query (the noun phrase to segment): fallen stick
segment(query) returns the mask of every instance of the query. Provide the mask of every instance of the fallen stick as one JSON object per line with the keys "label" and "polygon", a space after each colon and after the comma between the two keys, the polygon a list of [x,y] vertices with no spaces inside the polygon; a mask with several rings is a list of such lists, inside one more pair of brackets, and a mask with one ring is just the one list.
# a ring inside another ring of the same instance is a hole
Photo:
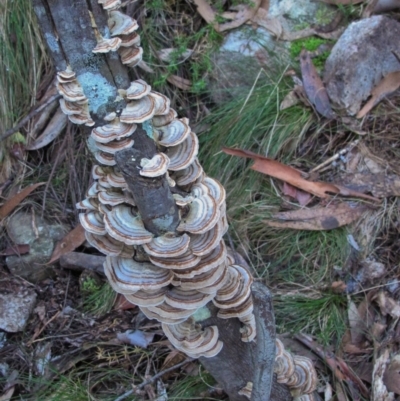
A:
{"label": "fallen stick", "polygon": [[70,252],[65,254],[60,257],[60,263],[61,267],[66,269],[78,271],[82,271],[86,269],[104,275],[103,264],[106,258],[105,256],[95,255],[77,252]]}

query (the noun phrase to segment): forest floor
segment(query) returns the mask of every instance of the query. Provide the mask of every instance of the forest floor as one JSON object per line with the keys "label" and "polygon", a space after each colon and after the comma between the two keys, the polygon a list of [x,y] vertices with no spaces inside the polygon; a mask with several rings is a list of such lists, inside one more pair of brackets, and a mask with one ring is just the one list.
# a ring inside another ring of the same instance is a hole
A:
{"label": "forest floor", "polygon": [[[304,88],[312,78],[300,64],[299,56],[303,46],[312,53],[327,43],[313,36],[294,41],[290,48],[290,61],[272,74],[260,64],[260,72],[251,87],[233,97],[228,95],[217,105],[212,95],[213,55],[231,29],[221,32],[206,23],[203,15],[189,2],[151,0],[128,5],[128,10],[139,22],[145,61],[154,71],[140,73],[156,90],[169,96],[179,115],[188,117],[200,140],[200,158],[207,174],[220,180],[228,190],[227,211],[230,227],[226,240],[247,260],[256,279],[266,284],[272,292],[279,336],[291,351],[312,358],[319,376],[318,396],[322,400],[392,400],[390,392],[400,395],[398,349],[400,341],[399,218],[400,174],[400,95],[392,90],[379,92],[380,103],[361,120],[324,116]],[[83,243],[81,231],[71,243],[71,236],[61,240],[55,256],[57,260],[44,270],[42,280],[34,281],[21,278],[7,265],[6,258],[31,252],[25,244],[12,242],[9,222],[20,212],[29,218],[31,232],[43,220],[61,227],[67,235],[79,225],[75,204],[83,198],[89,184],[92,161],[81,131],[71,124],[56,130],[60,135],[46,133],[44,127],[54,114],[54,107],[41,123],[36,114],[5,139],[2,135],[30,113],[49,91],[54,78],[54,73],[28,0],[6,1],[0,7],[0,51],[7,68],[0,79],[1,99],[0,132],[0,216],[2,220],[0,278],[0,292],[11,293],[19,286],[36,293],[36,303],[24,328],[13,333],[0,330],[0,400],[111,400],[224,400],[227,396],[199,363],[174,350],[163,335],[160,325],[143,318],[134,307],[115,294],[102,275],[92,271],[62,267],[57,259],[66,249],[95,256],[96,252]],[[222,153],[222,147],[236,148],[267,156],[282,163],[272,166],[270,160],[258,159],[267,175],[251,169],[252,160]],[[365,17],[367,6],[362,3],[357,5],[339,4],[345,25]],[[221,24],[234,17],[229,6],[240,2],[221,1],[214,10]],[[330,50],[324,48],[325,55],[313,59],[320,75]],[[345,198],[343,186],[350,183],[358,187]],[[129,330],[140,330],[142,347]],[[22,196],[17,195],[21,190],[39,182],[43,185],[24,191]],[[280,172],[288,166],[292,169],[287,180]],[[396,89],[400,84],[398,76],[389,86]],[[393,11],[389,16],[399,21],[400,14]],[[324,186],[335,183],[335,194]],[[312,81],[318,91],[323,89],[322,83]],[[249,10],[249,0],[239,10]]]}

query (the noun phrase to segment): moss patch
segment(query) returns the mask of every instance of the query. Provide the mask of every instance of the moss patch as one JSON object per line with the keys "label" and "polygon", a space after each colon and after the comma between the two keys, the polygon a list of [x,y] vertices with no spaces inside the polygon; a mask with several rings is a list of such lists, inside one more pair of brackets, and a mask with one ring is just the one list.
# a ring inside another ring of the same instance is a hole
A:
{"label": "moss patch", "polygon": [[[299,57],[301,50],[305,49],[311,52],[315,52],[321,45],[326,44],[333,44],[333,41],[331,41],[315,37],[310,37],[308,38],[300,39],[291,42],[289,50],[291,58],[295,60]],[[316,57],[312,59],[314,64],[317,68],[321,68],[324,66],[325,62],[331,52],[327,50],[328,51],[324,51]]]}

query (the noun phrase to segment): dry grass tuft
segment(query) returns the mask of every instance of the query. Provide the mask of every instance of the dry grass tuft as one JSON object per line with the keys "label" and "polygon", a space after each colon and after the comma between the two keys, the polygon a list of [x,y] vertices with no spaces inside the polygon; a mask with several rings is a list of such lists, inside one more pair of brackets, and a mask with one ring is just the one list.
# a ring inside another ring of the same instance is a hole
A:
{"label": "dry grass tuft", "polygon": [[[0,76],[0,133],[14,126],[27,112],[35,103],[39,92],[42,79],[51,69],[49,57],[46,53],[45,45],[40,33],[33,10],[31,0],[3,0],[0,5],[0,58],[2,62],[2,70]],[[12,146],[24,139],[17,133],[0,144],[0,182],[6,181],[13,173],[13,161],[10,155]]]}

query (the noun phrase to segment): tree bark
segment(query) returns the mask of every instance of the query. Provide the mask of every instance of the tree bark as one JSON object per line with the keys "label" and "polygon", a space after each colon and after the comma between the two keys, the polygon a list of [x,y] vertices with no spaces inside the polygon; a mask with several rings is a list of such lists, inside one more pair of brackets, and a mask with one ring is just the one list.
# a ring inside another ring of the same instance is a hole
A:
{"label": "tree bark", "polygon": [[122,99],[115,103],[117,96],[117,89],[125,89],[129,87],[130,82],[127,70],[120,61],[117,53],[98,54],[91,52],[97,44],[95,33],[95,27],[101,35],[105,37],[109,36],[106,15],[96,0],[33,0],[34,9],[54,62],[57,71],[65,70],[69,64],[72,68],[89,101],[89,109],[92,118],[96,124],[103,124],[103,117],[111,112],[117,112],[126,106]]}
{"label": "tree bark", "polygon": [[218,355],[212,358],[200,358],[201,363],[222,386],[229,397],[230,401],[245,401],[249,399],[237,393],[249,382],[253,382],[252,401],[288,401],[292,399],[287,386],[278,384],[273,374],[275,355],[275,322],[272,305],[272,300],[268,289],[260,283],[253,283],[252,292],[257,329],[256,342],[246,343],[241,341],[239,331],[241,324],[238,319],[220,319],[216,317],[217,309],[209,304],[207,308],[211,309],[212,317],[200,323],[204,326],[218,325],[221,340],[225,343],[222,350]]}
{"label": "tree bark", "polygon": [[[126,89],[130,82],[127,69],[122,64],[117,53],[95,54],[91,51],[97,44],[93,24],[93,20],[100,34],[107,36],[107,17],[97,0],[32,0],[37,17],[55,64],[56,70],[61,71],[70,65],[83,89],[88,100],[91,116],[97,124],[103,124],[103,117],[110,112],[119,113],[125,105],[124,101],[115,102],[118,89]],[[216,317],[216,309],[212,304],[208,305],[214,316],[201,324],[206,325],[217,324],[224,346],[220,354],[213,358],[200,358],[201,362],[222,385],[232,401],[244,401],[248,399],[237,392],[249,382],[253,383],[252,401],[284,401],[292,399],[286,386],[278,385],[273,375],[273,370],[275,355],[275,325],[270,294],[266,287],[258,283],[253,286],[257,332],[256,342],[248,343],[241,342],[239,329],[241,325],[238,319],[223,320]],[[151,179],[139,175],[140,160],[144,157],[151,158],[156,152],[155,143],[139,128],[134,135],[135,144],[133,149],[117,152],[115,158],[132,192],[145,225],[147,229],[157,235],[170,231],[174,231],[179,222],[179,215],[165,176]]]}

